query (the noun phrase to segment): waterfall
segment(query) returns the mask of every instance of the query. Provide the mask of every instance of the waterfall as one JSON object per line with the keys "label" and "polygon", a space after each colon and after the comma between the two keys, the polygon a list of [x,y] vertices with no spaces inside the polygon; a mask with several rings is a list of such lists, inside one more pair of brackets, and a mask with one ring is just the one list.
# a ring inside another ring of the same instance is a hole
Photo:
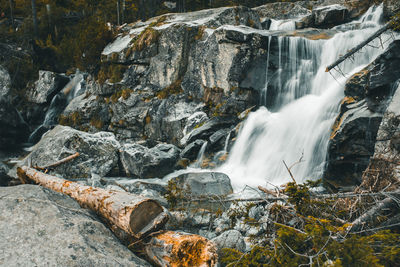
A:
{"label": "waterfall", "polygon": [[[339,102],[343,97],[344,84],[350,75],[368,64],[382,52],[384,48],[365,47],[361,53],[357,53],[353,61],[347,60],[340,65],[340,69],[347,77],[333,71],[332,74],[324,72],[326,67],[347,51],[355,46],[379,29],[383,9],[382,5],[378,7],[373,7],[359,20],[337,27],[338,33],[328,40],[310,40],[300,37],[278,37],[279,57],[287,53],[287,59],[279,59],[278,69],[272,76],[267,64],[267,77],[262,99],[275,95],[273,101],[266,99],[263,106],[249,115],[242,127],[228,159],[218,170],[229,175],[236,190],[241,189],[246,185],[253,186],[263,186],[280,185],[292,181],[282,161],[289,166],[294,165],[291,170],[297,182],[302,182],[308,179],[320,178],[324,170],[325,162],[331,127],[338,113]],[[275,90],[274,94],[267,93],[271,88]],[[375,46],[381,46],[377,39]]]}
{"label": "waterfall", "polygon": [[204,154],[206,150],[208,143],[209,142],[204,142],[199,151],[198,154],[194,167],[197,168],[201,168],[201,167],[203,163],[204,158]]}
{"label": "waterfall", "polygon": [[58,124],[58,120],[60,115],[64,110],[69,103],[76,97],[84,93],[85,89],[82,85],[84,82],[84,75],[77,70],[76,74],[71,80],[59,93],[55,95],[51,101],[49,108],[45,115],[43,123],[33,131],[28,140],[29,143],[35,143],[39,141],[42,135],[52,127]]}

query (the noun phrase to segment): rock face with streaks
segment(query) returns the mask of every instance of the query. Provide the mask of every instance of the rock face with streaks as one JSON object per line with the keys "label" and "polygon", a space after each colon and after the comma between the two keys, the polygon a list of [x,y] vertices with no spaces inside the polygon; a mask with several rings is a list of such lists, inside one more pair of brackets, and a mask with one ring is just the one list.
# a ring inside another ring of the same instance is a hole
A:
{"label": "rock face with streaks", "polygon": [[80,208],[77,202],[69,197],[35,185],[22,185],[11,187],[0,187],[0,207],[2,211],[0,218],[0,235],[2,239],[0,246],[1,253],[0,258],[0,265],[7,266],[141,266],[151,266],[144,261],[137,257],[123,245],[119,241],[107,227],[100,222],[96,215],[85,209]]}
{"label": "rock face with streaks", "polygon": [[400,48],[400,41],[398,40],[392,43],[385,52],[369,65],[365,68],[351,77],[347,82],[345,89],[345,97],[341,105],[341,111],[335,122],[332,133],[328,151],[328,163],[324,178],[326,183],[334,187],[353,186],[361,183],[362,174],[370,162],[370,158],[374,155],[376,145],[376,141],[380,139],[377,135],[379,129],[384,126],[382,120],[387,109],[395,99],[392,99],[394,92],[398,90],[394,83],[400,79],[400,69],[397,67],[400,63],[400,57],[398,52]]}

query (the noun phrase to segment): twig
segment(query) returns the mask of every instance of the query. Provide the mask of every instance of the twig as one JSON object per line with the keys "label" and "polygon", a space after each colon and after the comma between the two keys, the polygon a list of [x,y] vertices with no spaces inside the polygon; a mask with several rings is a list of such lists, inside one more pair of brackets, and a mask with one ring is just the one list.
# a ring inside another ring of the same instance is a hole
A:
{"label": "twig", "polygon": [[65,163],[74,159],[81,155],[79,154],[81,153],[77,152],[76,153],[58,161],[52,164],[42,167],[37,167],[39,166],[34,167],[35,169],[40,170],[45,170],[53,168]]}
{"label": "twig", "polygon": [[290,169],[287,165],[285,161],[283,159],[283,164],[284,164],[292,179],[295,184],[297,184],[296,180],[295,180],[293,175]]}

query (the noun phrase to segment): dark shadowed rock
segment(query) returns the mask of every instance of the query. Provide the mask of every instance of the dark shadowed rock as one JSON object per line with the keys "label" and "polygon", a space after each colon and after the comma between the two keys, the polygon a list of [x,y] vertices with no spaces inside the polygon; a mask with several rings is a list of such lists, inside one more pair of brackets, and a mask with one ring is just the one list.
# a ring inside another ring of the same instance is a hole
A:
{"label": "dark shadowed rock", "polygon": [[8,183],[12,178],[8,176],[9,168],[4,163],[0,162],[0,186],[7,186],[8,184]]}
{"label": "dark shadowed rock", "polygon": [[223,128],[236,124],[234,123],[238,121],[234,118],[218,117],[214,117],[199,127],[190,132],[185,139],[181,140],[181,143],[190,143],[198,139],[206,140],[217,131]]}
{"label": "dark shadowed rock", "polygon": [[29,134],[29,128],[19,112],[17,111],[15,107],[9,100],[0,97],[0,148],[10,148],[16,145],[21,144],[25,142]]}
{"label": "dark shadowed rock", "polygon": [[338,25],[343,23],[349,21],[349,11],[346,7],[339,5],[331,5],[333,6],[320,7],[313,10],[312,12],[314,19],[314,26],[319,27],[329,27],[333,25]]}
{"label": "dark shadowed rock", "polygon": [[180,153],[181,158],[186,158],[192,161],[196,159],[201,148],[206,141],[202,140],[195,140],[195,141],[189,144],[182,150],[181,155]]}
{"label": "dark shadowed rock", "polygon": [[171,144],[160,144],[150,149],[144,146],[137,144],[125,144],[121,150],[121,161],[127,175],[140,178],[145,178],[162,177],[173,171],[175,165],[179,157],[180,150],[175,146]]}
{"label": "dark shadowed rock", "polygon": [[347,82],[345,88],[345,99],[342,101],[340,113],[336,120],[328,147],[328,162],[324,176],[324,179],[326,183],[336,188],[347,186],[354,186],[360,183],[362,179],[362,173],[367,167],[374,153],[378,130],[385,112],[392,100],[392,96],[395,90],[394,85],[397,80],[400,79],[400,71],[398,67],[400,63],[400,41],[398,40],[392,43],[385,52],[378,57],[369,65],[362,70],[351,77]]}
{"label": "dark shadowed rock", "polygon": [[137,257],[118,241],[111,231],[102,224],[93,213],[79,207],[78,203],[69,197],[35,185],[20,185],[20,186],[0,188],[0,208],[2,212],[0,216],[0,235],[2,239],[0,246],[2,253],[0,257],[0,265],[7,266],[151,266]]}
{"label": "dark shadowed rock", "polygon": [[103,176],[107,175],[114,167],[118,165],[118,150],[120,146],[116,140],[114,134],[107,132],[100,132],[93,134],[82,132],[66,126],[59,125],[49,132],[41,139],[39,143],[34,146],[33,150],[24,160],[24,165],[28,165],[44,167],[76,153],[79,152],[80,156],[71,161],[67,162],[56,167],[50,172],[56,173],[67,179],[80,178],[86,178],[91,177],[93,173]]}
{"label": "dark shadowed rock", "polygon": [[379,190],[391,184],[397,184],[400,180],[400,103],[400,84],[397,84],[397,88],[389,106],[384,115],[378,131],[374,150],[374,154],[370,161],[367,169],[363,175],[363,182],[367,185],[377,185],[375,189]]}

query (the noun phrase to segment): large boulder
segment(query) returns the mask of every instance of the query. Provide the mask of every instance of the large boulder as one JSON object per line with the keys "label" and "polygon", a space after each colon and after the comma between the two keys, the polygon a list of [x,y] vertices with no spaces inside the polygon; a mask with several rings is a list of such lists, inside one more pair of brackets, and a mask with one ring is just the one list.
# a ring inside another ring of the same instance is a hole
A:
{"label": "large boulder", "polygon": [[321,27],[325,27],[325,28],[341,24],[345,22],[349,21],[349,11],[345,6],[339,5],[330,5],[332,6],[321,7],[314,9],[313,8],[314,26]]}
{"label": "large boulder", "polygon": [[182,174],[172,179],[172,180],[176,185],[189,193],[192,197],[201,196],[224,196],[233,193],[233,191],[229,177],[226,174],[217,172],[194,172],[192,173],[188,173]]}
{"label": "large boulder", "polygon": [[162,177],[173,171],[176,163],[179,157],[180,151],[177,147],[171,144],[159,144],[150,149],[144,146],[137,144],[125,144],[121,150],[121,161],[127,175],[129,176],[141,178],[147,178]]}
{"label": "large boulder", "polygon": [[378,130],[385,112],[390,103],[395,82],[400,78],[400,71],[398,67],[400,63],[400,56],[398,52],[400,49],[400,40],[396,40],[373,62],[359,72],[353,75],[347,82],[345,88],[345,94],[346,96],[342,102],[340,113],[335,122],[331,136],[328,149],[328,161],[324,177],[326,184],[336,188],[350,186],[354,186],[360,184],[363,171],[367,168],[371,157],[374,153]]}
{"label": "large boulder", "polygon": [[222,249],[224,248],[228,248],[235,249],[239,251],[244,252],[246,248],[246,245],[243,237],[241,233],[237,230],[229,230],[214,238],[211,241],[215,243],[218,249],[218,253],[220,254]]}
{"label": "large boulder", "polygon": [[8,100],[0,97],[0,129],[1,127],[0,136],[0,148],[11,148],[14,146],[21,144],[25,142],[29,134],[29,128],[25,121],[12,103]]}
{"label": "large boulder", "polygon": [[0,188],[0,235],[2,239],[0,246],[2,253],[0,257],[0,265],[7,266],[150,266],[149,264],[137,257],[118,241],[109,229],[105,227],[93,213],[80,207],[74,200],[69,197],[35,185],[20,185],[20,186]]}
{"label": "large boulder", "polygon": [[54,95],[58,93],[69,81],[68,77],[49,71],[40,70],[38,79],[31,88],[29,88],[26,94],[27,100],[33,103],[42,104],[50,102]]}
{"label": "large boulder", "polygon": [[81,155],[73,160],[62,164],[51,170],[52,173],[56,173],[68,179],[79,178],[88,178],[95,174],[102,176],[107,175],[113,168],[118,166],[118,151],[120,144],[116,140],[114,134],[107,132],[100,132],[92,134],[76,130],[70,127],[59,125],[42,137],[39,143],[34,146],[32,151],[23,161],[25,165],[45,167],[77,152]]}

